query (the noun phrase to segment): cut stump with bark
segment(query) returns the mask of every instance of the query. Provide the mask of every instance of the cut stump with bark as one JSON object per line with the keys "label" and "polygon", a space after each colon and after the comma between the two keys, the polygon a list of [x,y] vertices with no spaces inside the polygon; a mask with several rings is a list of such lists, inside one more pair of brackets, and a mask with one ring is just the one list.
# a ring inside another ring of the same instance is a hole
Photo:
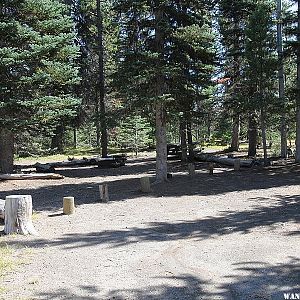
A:
{"label": "cut stump with bark", "polygon": [[108,185],[107,184],[103,184],[99,186],[100,200],[100,202],[104,202],[105,203],[109,202],[109,201]]}
{"label": "cut stump with bark", "polygon": [[209,163],[208,170],[209,170],[209,174],[212,175],[214,174],[214,164],[213,163]]}
{"label": "cut stump with bark", "polygon": [[11,195],[6,197],[5,206],[5,225],[4,230],[5,234],[14,234],[14,233],[26,235],[37,235],[37,232],[34,227],[32,221],[32,199],[31,195]]}
{"label": "cut stump with bark", "polygon": [[195,173],[196,175],[195,170],[195,164],[191,163],[189,163],[188,166],[188,172],[190,177],[195,177]]}
{"label": "cut stump with bark", "polygon": [[0,200],[0,219],[4,219],[5,209],[5,200],[1,199]]}
{"label": "cut stump with bark", "polygon": [[140,179],[141,187],[141,191],[144,193],[151,193],[151,191],[150,178],[148,177],[143,177]]}
{"label": "cut stump with bark", "polygon": [[239,159],[235,159],[234,164],[234,170],[236,171],[240,171],[241,167],[241,160]]}

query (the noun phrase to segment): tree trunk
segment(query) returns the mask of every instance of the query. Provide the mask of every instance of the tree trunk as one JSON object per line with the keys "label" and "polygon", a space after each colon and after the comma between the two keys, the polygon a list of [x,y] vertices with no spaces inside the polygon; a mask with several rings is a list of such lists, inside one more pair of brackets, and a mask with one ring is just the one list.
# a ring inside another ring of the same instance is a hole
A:
{"label": "tree trunk", "polygon": [[[165,79],[164,74],[161,73],[157,75],[155,84],[156,92],[156,144],[156,182],[160,182],[167,181],[167,146],[166,123],[166,109],[164,104],[161,99],[165,93]],[[155,17],[155,42],[156,50],[159,55],[157,69],[162,70],[164,58],[164,40],[163,33],[161,28],[164,16],[162,6],[160,6],[155,9],[154,13]]]}
{"label": "tree trunk", "polygon": [[238,151],[239,149],[239,145],[240,127],[240,118],[239,114],[238,114],[234,116],[233,121],[232,135],[231,144],[230,150],[233,151]]}
{"label": "tree trunk", "polygon": [[107,122],[106,114],[105,97],[105,89],[104,66],[104,58],[103,35],[103,19],[101,9],[101,1],[97,0],[97,17],[98,23],[97,21],[98,39],[98,55],[99,59],[98,63],[99,67],[98,86],[99,92],[99,105],[99,113],[101,129],[101,145],[102,157],[104,158],[108,156],[108,145]]}
{"label": "tree trunk", "polygon": [[13,172],[14,152],[14,136],[11,130],[5,128],[1,128],[0,131],[0,173],[11,173]]}
{"label": "tree trunk", "polygon": [[296,131],[296,156],[295,158],[296,162],[300,162],[300,0],[298,0],[298,18],[297,37],[297,43],[298,41],[297,48],[297,89],[296,108],[297,113],[296,118],[296,124],[297,122]]}
{"label": "tree trunk", "polygon": [[267,166],[268,164],[267,148],[266,129],[266,119],[265,114],[263,108],[261,111],[261,130],[263,146],[264,158],[264,166]]}
{"label": "tree trunk", "polygon": [[251,113],[249,117],[249,121],[248,136],[249,142],[248,155],[249,157],[253,157],[256,156],[257,141],[258,133],[257,126],[256,115],[255,113]]}
{"label": "tree trunk", "polygon": [[[212,120],[211,113],[208,113],[207,126],[207,142],[210,142],[211,141],[211,137],[212,127],[211,129],[212,124]],[[197,140],[199,140],[199,135],[200,137],[199,130],[196,131],[198,131],[198,135]]]}
{"label": "tree trunk", "polygon": [[37,233],[32,223],[32,197],[29,195],[15,195],[13,196],[7,196],[5,203],[5,225],[4,230],[5,234],[11,234],[15,233],[27,235],[28,234],[36,235]]}
{"label": "tree trunk", "polygon": [[77,147],[77,129],[75,126],[73,129],[73,145],[76,150]]}
{"label": "tree trunk", "polygon": [[156,181],[159,182],[167,181],[167,147],[166,126],[166,111],[164,105],[161,103],[157,103],[156,106]]}
{"label": "tree trunk", "polygon": [[58,125],[55,130],[54,132],[54,136],[52,137],[51,144],[51,149],[55,149],[58,151],[56,152],[62,153],[64,149],[63,141],[64,137],[64,127],[62,125]]}
{"label": "tree trunk", "polygon": [[286,115],[285,108],[286,110],[285,97],[285,80],[284,76],[283,53],[283,45],[282,32],[283,28],[282,21],[282,0],[277,0],[277,44],[278,60],[279,66],[278,70],[279,92],[279,99],[282,104],[281,123],[281,157],[286,158],[287,156],[287,132],[286,119]]}
{"label": "tree trunk", "polygon": [[189,119],[187,123],[187,130],[188,144],[189,156],[189,160],[192,161],[194,160],[194,148],[193,144],[192,129],[192,124],[190,118]]}
{"label": "tree trunk", "polygon": [[187,145],[186,138],[187,140],[186,133],[186,124],[185,120],[182,119],[180,122],[180,141],[182,153],[181,158],[182,163],[187,161]]}

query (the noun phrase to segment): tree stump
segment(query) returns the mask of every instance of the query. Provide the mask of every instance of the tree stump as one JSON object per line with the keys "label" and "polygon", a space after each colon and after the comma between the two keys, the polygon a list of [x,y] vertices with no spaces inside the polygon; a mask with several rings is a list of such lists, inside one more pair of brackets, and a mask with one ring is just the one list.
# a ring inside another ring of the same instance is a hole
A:
{"label": "tree stump", "polygon": [[5,200],[0,199],[0,219],[4,219],[5,209]]}
{"label": "tree stump", "polygon": [[109,202],[109,195],[108,188],[108,184],[104,184],[99,186],[100,197],[100,201],[105,203]]}
{"label": "tree stump", "polygon": [[64,197],[63,200],[63,213],[66,215],[70,215],[75,213],[75,202],[74,197]]}
{"label": "tree stump", "polygon": [[6,197],[5,206],[5,225],[4,230],[5,234],[11,234],[16,233],[26,235],[28,234],[33,235],[38,235],[33,225],[32,220],[32,199],[31,195],[11,195]]}
{"label": "tree stump", "polygon": [[210,173],[208,174],[213,175],[214,171],[214,164],[213,163],[209,163],[209,168],[208,166],[209,172]]}
{"label": "tree stump", "polygon": [[239,159],[235,159],[234,164],[234,170],[236,171],[240,171],[241,165],[241,160]]}
{"label": "tree stump", "polygon": [[151,191],[150,178],[148,177],[143,177],[140,179],[141,187],[141,191],[144,193],[150,193]]}
{"label": "tree stump", "polygon": [[193,163],[189,163],[188,166],[188,172],[190,177],[194,177],[195,175],[195,165]]}

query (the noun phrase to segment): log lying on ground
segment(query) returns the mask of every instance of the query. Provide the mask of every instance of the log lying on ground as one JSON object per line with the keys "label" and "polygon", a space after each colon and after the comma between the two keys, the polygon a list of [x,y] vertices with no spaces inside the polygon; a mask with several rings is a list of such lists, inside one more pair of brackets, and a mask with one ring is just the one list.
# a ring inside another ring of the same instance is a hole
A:
{"label": "log lying on ground", "polygon": [[31,173],[29,174],[0,174],[0,180],[27,180],[46,179],[61,179],[65,178],[61,175],[52,173],[45,174],[43,173],[40,174],[38,173]]}
{"label": "log lying on ground", "polygon": [[[207,154],[197,154],[194,158],[198,161],[210,162],[214,162],[223,165],[230,166],[234,166],[235,164],[236,159],[222,156],[215,156]],[[242,160],[241,158],[240,163],[240,167],[251,167],[254,165],[255,161],[254,159],[248,159]]]}
{"label": "log lying on ground", "polygon": [[5,200],[1,199],[0,200],[0,219],[4,219],[5,209]]}
{"label": "log lying on ground", "polygon": [[80,166],[85,166],[98,165],[98,167],[118,167],[125,166],[126,160],[127,160],[126,156],[121,155],[119,156],[117,155],[105,158],[96,157],[79,159],[73,159],[68,161],[56,162],[41,164],[42,163],[37,163],[32,167],[35,167],[38,173],[39,172],[46,173],[55,171],[55,168],[67,167]]}
{"label": "log lying on ground", "polygon": [[127,158],[125,156],[119,155],[121,156],[115,156],[104,158],[99,159],[98,163],[97,164],[99,168],[116,168],[120,167],[125,166]]}
{"label": "log lying on ground", "polygon": [[4,230],[5,234],[11,234],[15,233],[27,235],[27,234],[38,235],[33,225],[32,220],[32,199],[31,195],[11,195],[6,197],[5,206],[5,223]]}

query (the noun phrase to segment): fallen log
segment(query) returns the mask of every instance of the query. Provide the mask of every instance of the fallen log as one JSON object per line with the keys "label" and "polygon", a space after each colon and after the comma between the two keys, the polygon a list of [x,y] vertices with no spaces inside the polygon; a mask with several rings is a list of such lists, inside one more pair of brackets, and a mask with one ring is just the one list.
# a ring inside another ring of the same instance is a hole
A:
{"label": "fallen log", "polygon": [[[215,156],[208,154],[197,154],[194,158],[198,161],[210,162],[214,162],[223,165],[230,166],[234,166],[235,164],[236,159],[222,156]],[[243,167],[251,167],[255,164],[255,160],[253,159],[240,159],[240,166]]]}
{"label": "fallen log", "polygon": [[32,173],[28,174],[0,174],[0,180],[27,180],[46,179],[61,179],[65,178],[61,175],[59,174],[50,173],[46,174],[42,173]]}
{"label": "fallen log", "polygon": [[97,164],[99,168],[117,168],[123,166],[125,166],[126,158],[127,157],[110,157],[106,158],[103,158],[99,160]]}
{"label": "fallen log", "polygon": [[74,159],[66,161],[58,162],[44,163],[46,164],[37,163],[33,166],[35,167],[37,172],[45,173],[54,172],[56,167],[57,168],[66,167],[81,166],[85,166],[98,165],[98,167],[118,167],[125,166],[126,160],[127,160],[126,156],[121,155],[119,156],[115,155],[117,156],[113,156],[105,158],[96,157],[79,159]]}

